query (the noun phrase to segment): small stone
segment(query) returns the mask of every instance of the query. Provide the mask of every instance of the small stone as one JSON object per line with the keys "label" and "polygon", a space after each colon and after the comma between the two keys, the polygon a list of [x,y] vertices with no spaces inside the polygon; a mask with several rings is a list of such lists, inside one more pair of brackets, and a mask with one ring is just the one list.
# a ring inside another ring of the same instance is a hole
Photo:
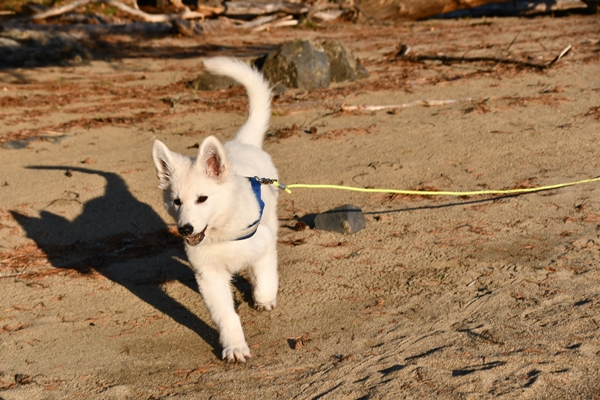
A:
{"label": "small stone", "polygon": [[277,97],[288,91],[288,88],[284,85],[280,83],[278,83],[273,86],[271,90],[274,97]]}
{"label": "small stone", "polygon": [[12,150],[22,149],[26,148],[29,144],[29,140],[24,139],[22,140],[16,139],[18,140],[13,140],[0,144],[0,148],[1,147],[5,149],[14,149]]}
{"label": "small stone", "polygon": [[360,207],[349,204],[347,204],[332,209],[316,215],[314,220],[315,228],[321,230],[332,231],[347,234],[352,234],[366,228],[366,221],[363,213]]}
{"label": "small stone", "polygon": [[232,79],[228,77],[218,75],[214,75],[206,72],[200,74],[190,83],[190,87],[195,90],[206,91],[214,91],[223,89],[227,89],[233,86],[240,86],[237,82]]}

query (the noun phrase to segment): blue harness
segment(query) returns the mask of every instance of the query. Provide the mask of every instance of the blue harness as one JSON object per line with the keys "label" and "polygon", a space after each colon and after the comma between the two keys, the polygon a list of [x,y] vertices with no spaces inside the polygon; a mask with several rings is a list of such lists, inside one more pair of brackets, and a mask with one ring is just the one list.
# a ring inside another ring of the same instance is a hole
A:
{"label": "blue harness", "polygon": [[260,178],[256,177],[252,177],[254,178],[249,178],[253,192],[258,202],[260,211],[259,217],[256,221],[249,225],[246,229],[249,232],[242,236],[234,240],[237,241],[244,240],[252,237],[256,232],[260,223],[264,210],[265,204],[261,197],[261,186],[262,184]]}

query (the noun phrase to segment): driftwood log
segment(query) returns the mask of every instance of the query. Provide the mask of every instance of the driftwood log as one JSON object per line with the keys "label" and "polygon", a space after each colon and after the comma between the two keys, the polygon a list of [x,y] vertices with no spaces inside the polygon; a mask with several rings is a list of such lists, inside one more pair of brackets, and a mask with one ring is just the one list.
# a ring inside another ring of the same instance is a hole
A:
{"label": "driftwood log", "polygon": [[[481,14],[473,16],[494,15],[514,15],[525,14],[529,12],[549,12],[583,7],[587,5],[579,0],[454,0],[356,0],[355,6],[368,18],[379,20],[396,20],[400,19],[413,20],[419,20],[459,10],[471,10],[476,7],[481,8]],[[600,0],[584,0],[588,2],[600,1]]]}
{"label": "driftwood log", "polygon": [[382,20],[399,19],[405,19],[416,20],[460,9],[472,8],[489,3],[498,3],[498,0],[357,0],[357,4],[366,15]]}

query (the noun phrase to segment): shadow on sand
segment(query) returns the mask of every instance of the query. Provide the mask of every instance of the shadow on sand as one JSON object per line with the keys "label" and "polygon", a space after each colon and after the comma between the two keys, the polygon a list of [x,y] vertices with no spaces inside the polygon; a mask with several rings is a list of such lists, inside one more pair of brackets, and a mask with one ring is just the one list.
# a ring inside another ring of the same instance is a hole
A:
{"label": "shadow on sand", "polygon": [[[192,330],[213,347],[213,351],[217,354],[218,334],[214,329],[162,290],[161,284],[167,281],[177,280],[197,292],[197,286],[193,272],[174,257],[185,259],[181,239],[170,232],[161,217],[149,206],[139,201],[132,195],[123,179],[116,174],[83,168],[65,167],[36,166],[29,168],[47,171],[70,171],[74,176],[78,173],[100,175],[107,183],[104,195],[83,204],[83,212],[71,222],[62,216],[45,210],[40,213],[40,217],[31,217],[12,211],[13,216],[25,230],[28,237],[36,242],[39,248],[45,252],[49,261],[55,268],[68,269],[84,274],[96,271],[112,281],[124,287],[137,297],[180,324]],[[158,263],[150,257],[160,256],[166,263]]]}

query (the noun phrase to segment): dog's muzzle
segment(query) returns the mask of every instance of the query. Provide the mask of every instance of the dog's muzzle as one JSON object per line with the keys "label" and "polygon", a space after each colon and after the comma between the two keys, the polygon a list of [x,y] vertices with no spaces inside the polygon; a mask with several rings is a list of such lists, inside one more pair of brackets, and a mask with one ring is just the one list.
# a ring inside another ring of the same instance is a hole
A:
{"label": "dog's muzzle", "polygon": [[195,235],[191,235],[194,229],[192,225],[188,224],[178,228],[179,233],[184,237],[188,245],[195,246],[199,244],[205,237],[205,233],[207,229],[207,226],[199,233]]}

